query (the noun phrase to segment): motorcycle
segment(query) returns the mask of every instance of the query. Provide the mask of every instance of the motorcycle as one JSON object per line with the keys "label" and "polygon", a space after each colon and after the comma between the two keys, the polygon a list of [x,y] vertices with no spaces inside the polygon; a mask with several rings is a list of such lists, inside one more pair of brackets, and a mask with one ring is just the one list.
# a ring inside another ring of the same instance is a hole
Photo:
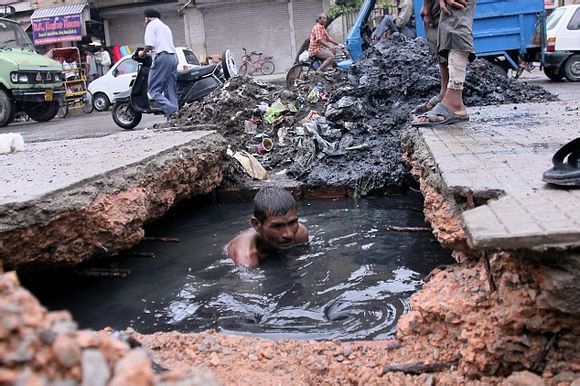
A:
{"label": "motorcycle", "polygon": [[[148,88],[148,76],[152,63],[152,59],[149,55],[142,58],[138,56],[139,48],[133,55],[133,59],[139,63],[137,77],[132,81],[130,89],[117,94],[113,102],[112,117],[115,123],[123,129],[130,130],[136,127],[140,122],[143,114],[164,114],[156,101],[150,99],[147,92]],[[177,73],[177,83],[176,87],[179,109],[187,103],[191,103],[201,99],[215,89],[221,86],[229,79],[238,74],[231,50],[227,50],[222,53],[222,58],[220,62],[194,68]]]}

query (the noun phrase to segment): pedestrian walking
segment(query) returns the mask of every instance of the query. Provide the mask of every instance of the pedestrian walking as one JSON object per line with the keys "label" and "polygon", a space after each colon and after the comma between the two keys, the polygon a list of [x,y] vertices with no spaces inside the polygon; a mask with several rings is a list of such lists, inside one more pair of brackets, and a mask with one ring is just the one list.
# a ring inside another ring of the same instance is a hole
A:
{"label": "pedestrian walking", "polygon": [[84,53],[85,55],[85,67],[86,79],[88,83],[89,83],[96,79],[97,77],[98,72],[97,71],[97,67],[93,52],[87,49]]}
{"label": "pedestrian walking", "polygon": [[146,9],[144,13],[146,25],[144,41],[146,46],[138,54],[142,59],[147,53],[151,51],[153,55],[153,61],[148,78],[148,93],[160,106],[168,120],[178,111],[178,103],[176,89],[177,63],[176,52],[171,31],[169,27],[160,20],[161,16],[158,10],[152,9]]}
{"label": "pedestrian walking", "polygon": [[453,124],[468,121],[469,117],[462,96],[468,61],[475,59],[475,52],[473,42],[473,19],[477,0],[424,0],[421,12],[424,22],[430,50],[438,59],[441,79],[440,93],[424,103],[419,105],[413,110],[413,114],[423,114],[416,117],[412,125],[418,127],[428,127]]}

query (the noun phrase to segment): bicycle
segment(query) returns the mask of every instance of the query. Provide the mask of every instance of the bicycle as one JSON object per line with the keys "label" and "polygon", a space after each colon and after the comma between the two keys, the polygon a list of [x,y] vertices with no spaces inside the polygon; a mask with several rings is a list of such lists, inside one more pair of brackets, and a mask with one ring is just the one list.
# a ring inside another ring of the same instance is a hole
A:
{"label": "bicycle", "polygon": [[[239,69],[239,74],[243,76],[252,75],[258,71],[265,75],[269,75],[275,72],[275,67],[272,56],[261,56],[264,55],[260,52],[252,51],[249,55],[244,47],[243,49],[244,53],[242,57],[242,64]],[[256,60],[252,61],[252,56],[257,56]]]}

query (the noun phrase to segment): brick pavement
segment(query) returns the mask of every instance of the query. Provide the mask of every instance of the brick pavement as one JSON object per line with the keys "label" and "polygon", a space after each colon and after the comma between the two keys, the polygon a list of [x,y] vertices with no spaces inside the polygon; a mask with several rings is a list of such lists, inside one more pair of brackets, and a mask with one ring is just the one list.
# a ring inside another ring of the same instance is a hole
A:
{"label": "brick pavement", "polygon": [[552,246],[565,247],[580,245],[580,189],[562,189],[545,184],[541,179],[543,172],[551,167],[551,157],[559,147],[580,135],[580,114],[578,101],[531,104],[491,106],[470,109],[472,121],[462,127],[423,129],[420,132],[435,162],[447,188],[454,194],[466,195],[470,190],[477,197],[494,198],[486,204],[464,212],[462,217],[469,244],[475,248],[498,249],[540,249]]}

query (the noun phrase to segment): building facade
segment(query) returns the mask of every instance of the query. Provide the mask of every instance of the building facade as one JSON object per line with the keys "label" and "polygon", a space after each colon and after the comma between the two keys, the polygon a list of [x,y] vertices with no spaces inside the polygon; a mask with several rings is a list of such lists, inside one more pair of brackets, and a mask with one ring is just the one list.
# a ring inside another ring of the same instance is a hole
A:
{"label": "building facade", "polygon": [[240,65],[244,47],[250,52],[257,51],[272,57],[278,72],[285,72],[292,64],[297,51],[308,36],[317,15],[329,8],[331,0],[248,0],[244,1],[222,0],[201,0],[182,2],[149,4],[145,3],[122,4],[123,0],[98,0],[92,4],[98,11],[104,26],[105,42],[107,46],[122,45],[137,47],[142,46],[144,26],[143,10],[154,5],[161,13],[163,21],[171,27],[175,44],[191,47],[202,60],[230,49]]}

